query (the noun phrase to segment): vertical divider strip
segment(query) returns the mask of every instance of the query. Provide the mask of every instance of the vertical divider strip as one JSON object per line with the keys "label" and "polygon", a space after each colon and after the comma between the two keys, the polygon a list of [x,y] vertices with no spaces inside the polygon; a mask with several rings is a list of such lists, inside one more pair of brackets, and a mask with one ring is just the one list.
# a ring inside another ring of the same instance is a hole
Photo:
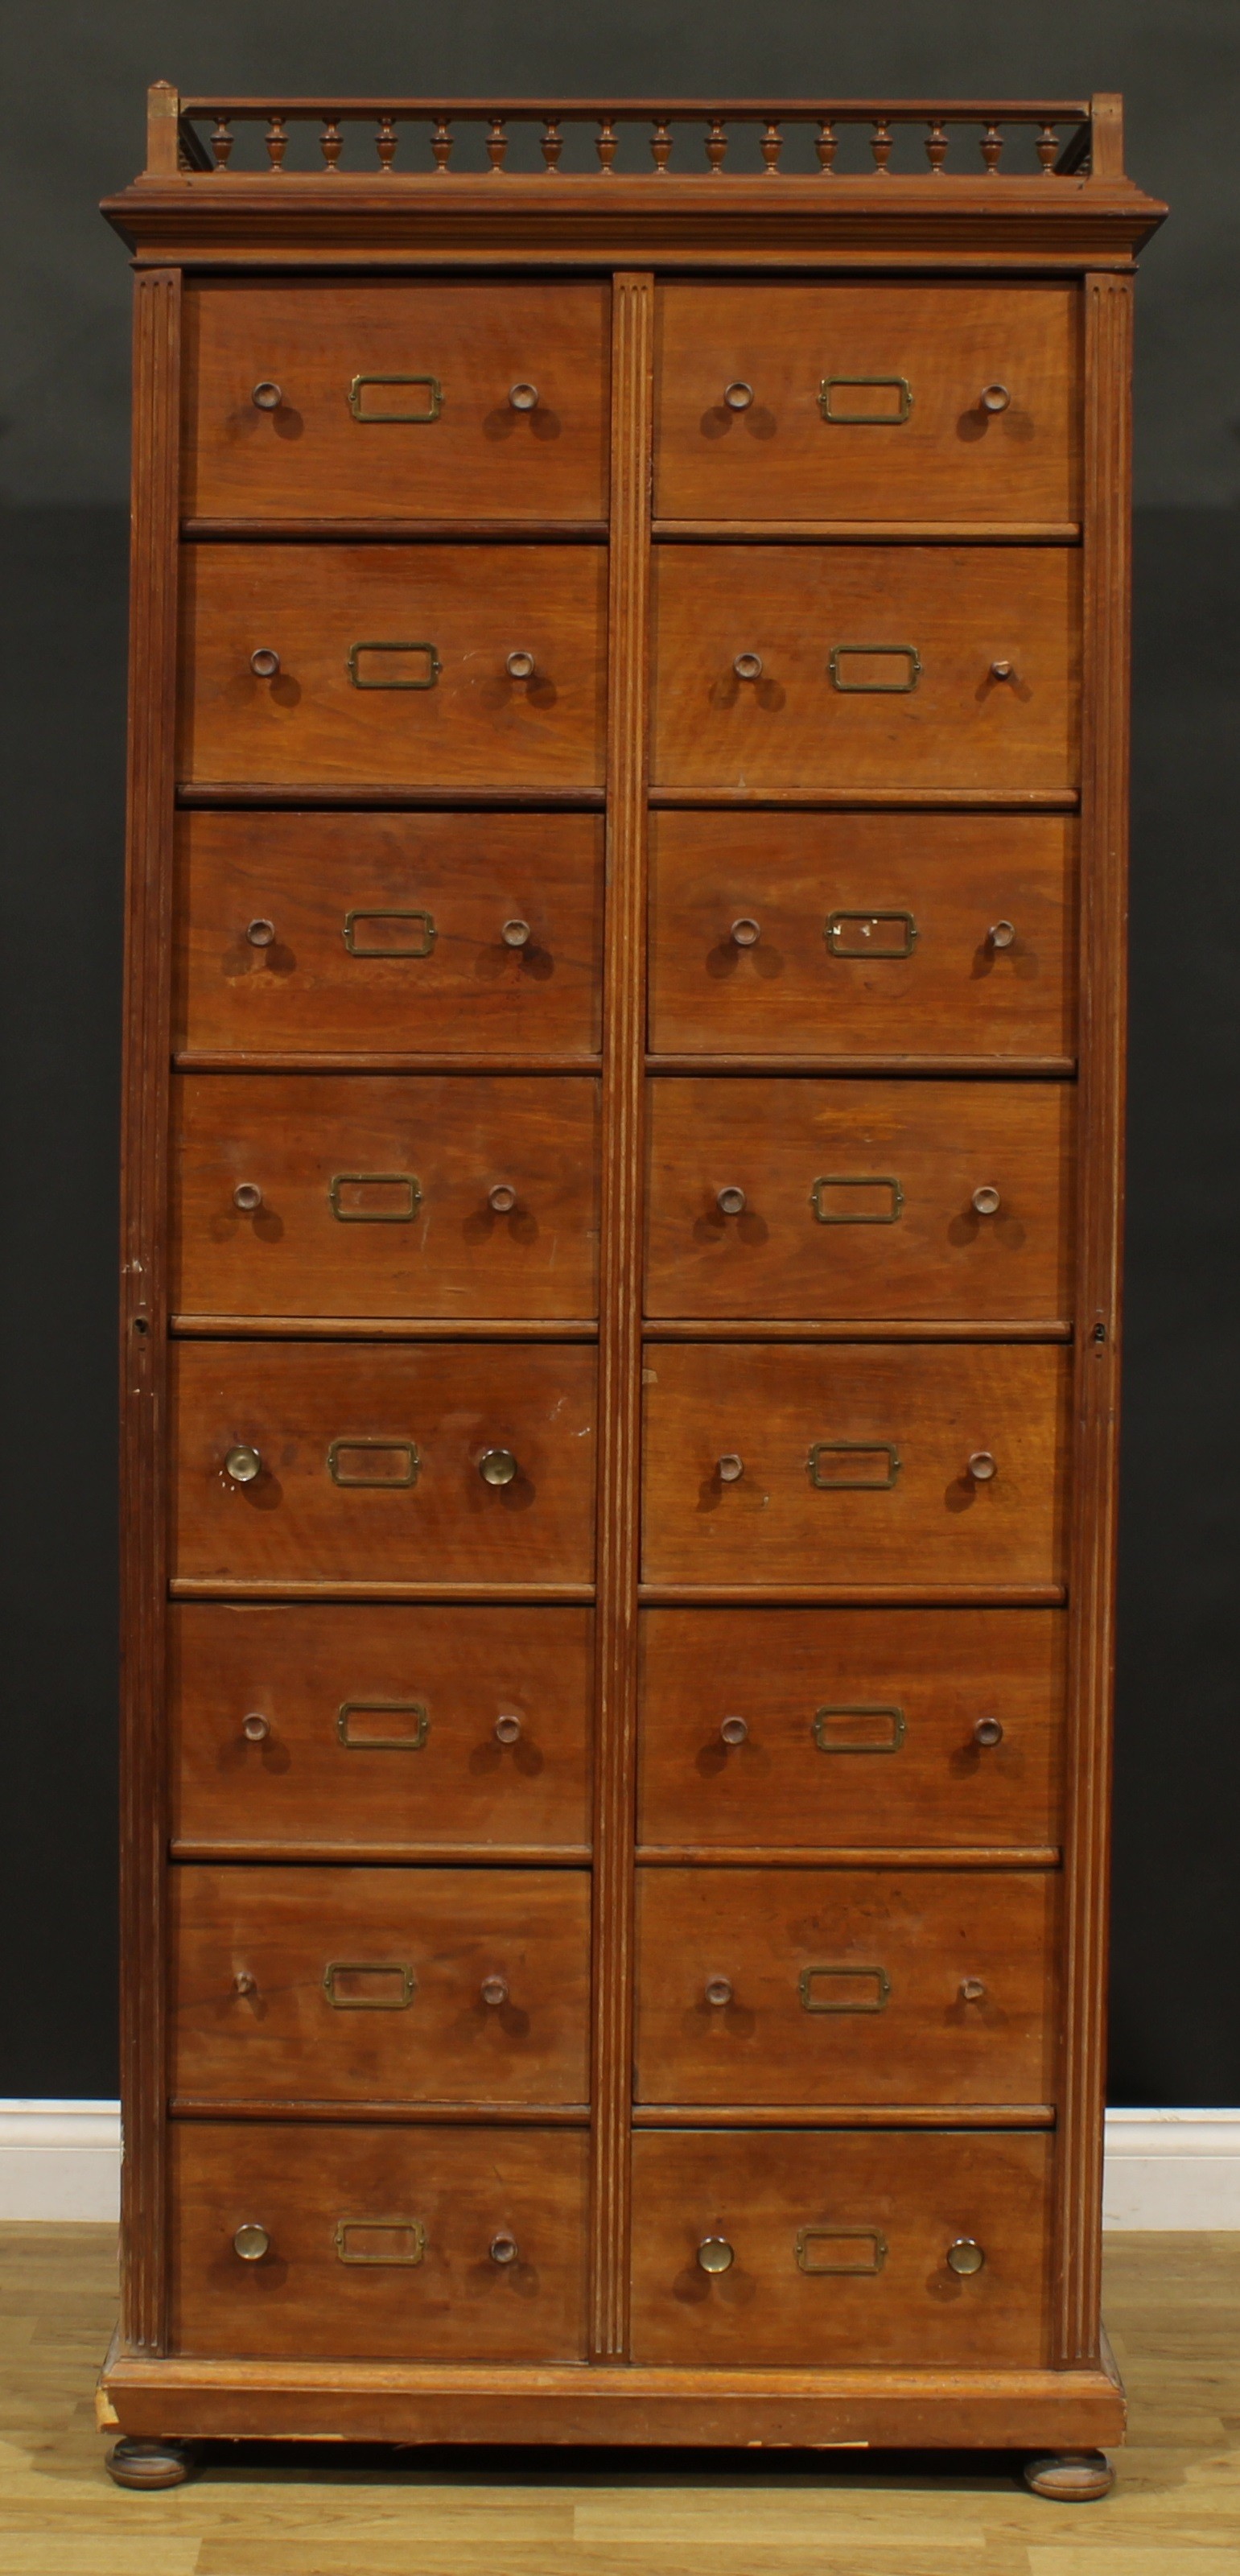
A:
{"label": "vertical divider strip", "polygon": [[649,273],[617,273],[613,279],[608,657],[606,888],[601,1149],[601,1240],[598,1369],[599,1462],[596,1585],[596,1704],[593,1915],[594,1989],[589,2349],[595,2359],[622,2357],[627,2345],[634,1888],[633,1876],[640,1516],[640,1473],[647,751],[654,280]]}

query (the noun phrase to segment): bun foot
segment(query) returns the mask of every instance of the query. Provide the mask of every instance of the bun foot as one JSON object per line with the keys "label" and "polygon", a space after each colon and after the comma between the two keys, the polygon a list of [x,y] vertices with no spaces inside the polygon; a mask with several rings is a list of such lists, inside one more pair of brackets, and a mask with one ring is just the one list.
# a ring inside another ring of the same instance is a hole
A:
{"label": "bun foot", "polygon": [[1036,2458],[1026,2463],[1023,2473],[1024,2482],[1031,2492],[1047,2499],[1068,2502],[1096,2501],[1110,2493],[1115,2481],[1115,2469],[1103,2453],[1094,2451]]}
{"label": "bun foot", "polygon": [[167,2489],[183,2483],[190,2474],[191,2462],[186,2446],[178,2442],[123,2437],[114,2444],[106,2459],[107,2472],[118,2486],[138,2490]]}

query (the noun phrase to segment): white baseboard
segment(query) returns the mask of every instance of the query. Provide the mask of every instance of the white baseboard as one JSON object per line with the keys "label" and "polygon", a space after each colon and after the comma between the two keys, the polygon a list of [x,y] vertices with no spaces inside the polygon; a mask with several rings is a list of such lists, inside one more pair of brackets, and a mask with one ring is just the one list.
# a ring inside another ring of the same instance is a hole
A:
{"label": "white baseboard", "polygon": [[[1107,2113],[1103,2226],[1117,2230],[1240,2230],[1240,2110],[1118,2109]],[[116,2220],[119,2206],[120,2105],[110,2102],[0,2100],[0,2220]]]}

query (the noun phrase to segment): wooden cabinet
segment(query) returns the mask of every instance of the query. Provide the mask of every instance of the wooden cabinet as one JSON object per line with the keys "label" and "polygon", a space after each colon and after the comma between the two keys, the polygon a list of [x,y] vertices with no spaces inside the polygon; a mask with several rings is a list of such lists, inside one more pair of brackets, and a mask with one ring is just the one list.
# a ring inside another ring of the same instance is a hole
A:
{"label": "wooden cabinet", "polygon": [[947,107],[263,104],[257,170],[233,141],[257,111],[158,86],[143,181],[107,206],[138,264],[125,1199],[125,2267],[122,2327],[105,2375],[121,2483],[173,2483],[195,2437],[977,2447],[1092,2457],[1124,2424],[1098,2303],[1122,1079],[1128,330],[1134,255],[1163,212],[1123,176],[1117,100]]}

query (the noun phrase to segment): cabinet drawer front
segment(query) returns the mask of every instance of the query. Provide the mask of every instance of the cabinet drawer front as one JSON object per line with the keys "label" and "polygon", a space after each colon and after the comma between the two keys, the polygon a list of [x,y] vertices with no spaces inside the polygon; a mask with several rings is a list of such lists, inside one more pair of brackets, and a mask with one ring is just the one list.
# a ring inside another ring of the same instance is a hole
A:
{"label": "cabinet drawer front", "polygon": [[[185,781],[329,789],[345,787],[591,788],[603,780],[605,553],[596,547],[197,545],[184,552],[183,685],[178,770]],[[533,657],[528,676],[509,674],[508,657]]]}
{"label": "cabinet drawer front", "polygon": [[602,821],[575,814],[201,813],[178,819],[177,1032],[180,1046],[201,1052],[347,1054],[592,1054],[598,1047],[602,898]]}
{"label": "cabinet drawer front", "polygon": [[1057,1878],[1049,1871],[678,1868],[645,1866],[638,1874],[637,2100],[665,2104],[1047,2104],[1055,2095]]}
{"label": "cabinet drawer front", "polygon": [[[636,2363],[832,2366],[856,2364],[1039,2367],[1047,2360],[1052,2143],[1042,2134],[823,2133],[637,2136],[633,2144],[635,2199],[632,2353]],[[981,2247],[981,2269],[962,2276],[947,2261],[949,2249],[965,2240]],[[704,2270],[698,2251],[713,2238],[733,2252],[726,2271]]]}
{"label": "cabinet drawer front", "polygon": [[662,1847],[1046,1846],[1058,1843],[1061,1829],[1066,1623],[1062,1611],[831,1608],[643,1611],[639,1842]]}
{"label": "cabinet drawer front", "polygon": [[591,1317],[597,1309],[597,1101],[595,1084],[583,1079],[274,1075],[258,1083],[245,1073],[184,1075],[174,1082],[173,1297],[183,1313],[290,1316]]}
{"label": "cabinet drawer front", "polygon": [[190,288],[186,298],[185,510],[189,516],[262,519],[596,519],[606,514],[607,290],[601,283],[426,281],[411,283],[218,283]]}
{"label": "cabinet drawer front", "polygon": [[572,1871],[226,1866],[183,1864],[170,1874],[173,1927],[173,2091],[188,2101],[359,2105],[421,2100],[470,2103],[581,2104],[587,2099],[586,2043],[590,1965],[588,1876]]}
{"label": "cabinet drawer front", "polygon": [[1076,825],[1060,817],[848,814],[664,813],[652,817],[651,1045],[667,1053],[913,1057],[1012,1062],[1071,1058],[1075,1045],[1073,936]]}
{"label": "cabinet drawer front", "polygon": [[665,1079],[650,1083],[646,1306],[651,1316],[1051,1320],[1069,1315],[1073,1096],[1067,1084]]}
{"label": "cabinet drawer front", "polygon": [[[1076,553],[1051,547],[665,546],[655,548],[654,779],[668,789],[1068,792],[1078,782],[1078,567]],[[736,659],[760,663],[756,676],[738,676]]]}
{"label": "cabinet drawer front", "polygon": [[[449,2130],[411,2126],[232,2123],[176,2121],[171,2128],[172,2274],[171,2347],[175,2353],[226,2358],[564,2360],[582,2359],[587,2140],[571,2132]],[[255,2249],[260,2229],[267,2249],[246,2260],[236,2251],[235,2236]]]}
{"label": "cabinet drawer front", "polygon": [[588,1832],[592,1613],[576,1608],[180,1603],[172,1609],[171,1718],[173,1846],[235,1855],[306,1848],[344,1858],[366,1850],[434,1854],[436,1848],[494,1847],[497,1856],[586,1847]]}
{"label": "cabinet drawer front", "polygon": [[909,284],[867,278],[862,284],[672,283],[661,288],[656,510],[663,517],[745,520],[1063,524],[1079,516],[1078,295],[1071,287]]}
{"label": "cabinet drawer front", "polygon": [[651,1346],[646,1355],[644,1579],[653,1583],[1042,1585],[1063,1581],[1062,1507],[1068,1455],[1069,1353],[1052,1346],[716,1346]]}
{"label": "cabinet drawer front", "polygon": [[578,1347],[296,1345],[183,1344],[174,1352],[172,1401],[176,1468],[172,1559],[176,1577],[206,1585],[308,1589],[337,1582],[372,1588],[388,1583],[589,1583],[593,1570],[593,1435],[595,1364],[593,1349]]}

